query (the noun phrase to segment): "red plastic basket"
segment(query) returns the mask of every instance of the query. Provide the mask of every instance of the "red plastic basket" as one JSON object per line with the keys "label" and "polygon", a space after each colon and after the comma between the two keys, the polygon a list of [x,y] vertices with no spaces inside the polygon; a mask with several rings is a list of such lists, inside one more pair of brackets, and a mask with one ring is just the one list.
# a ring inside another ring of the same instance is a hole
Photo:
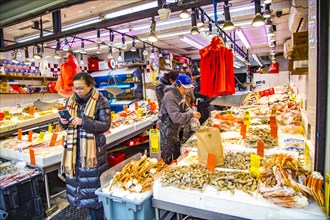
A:
{"label": "red plastic basket", "polygon": [[126,154],[124,153],[113,153],[109,154],[108,158],[108,162],[109,166],[113,166],[125,160],[126,156]]}

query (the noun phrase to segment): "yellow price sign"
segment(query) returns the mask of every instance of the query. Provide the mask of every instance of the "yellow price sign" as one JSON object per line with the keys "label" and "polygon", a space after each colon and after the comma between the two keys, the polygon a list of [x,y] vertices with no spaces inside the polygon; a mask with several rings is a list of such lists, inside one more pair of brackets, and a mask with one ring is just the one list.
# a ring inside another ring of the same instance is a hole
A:
{"label": "yellow price sign", "polygon": [[260,156],[256,154],[251,154],[250,157],[250,175],[257,177],[260,175]]}
{"label": "yellow price sign", "polygon": [[44,138],[45,132],[40,132],[38,140],[38,142],[43,142],[44,140]]}
{"label": "yellow price sign", "polygon": [[5,116],[11,115],[10,114],[8,110],[7,110],[5,110],[3,111]]}
{"label": "yellow price sign", "polygon": [[309,166],[310,164],[310,149],[308,144],[307,143],[306,141],[305,143],[304,158],[304,162],[306,166]]}
{"label": "yellow price sign", "polygon": [[326,216],[330,217],[329,216],[330,214],[329,211],[330,195],[330,174],[328,173],[326,174],[325,183],[325,204]]}
{"label": "yellow price sign", "polygon": [[49,124],[48,129],[48,133],[52,133],[53,131],[53,129],[52,124]]}
{"label": "yellow price sign", "polygon": [[150,129],[149,137],[150,149],[151,154],[158,154],[160,153],[159,138],[159,131],[156,129]]}
{"label": "yellow price sign", "polygon": [[226,115],[232,115],[232,112],[229,108],[226,112]]}
{"label": "yellow price sign", "polygon": [[126,77],[131,77],[131,74],[127,74]]}
{"label": "yellow price sign", "polygon": [[10,120],[11,118],[10,114],[8,110],[4,110],[4,115],[6,120]]}
{"label": "yellow price sign", "polygon": [[140,117],[142,117],[142,109],[140,108],[138,108],[137,112],[137,116]]}
{"label": "yellow price sign", "polygon": [[126,93],[129,93],[130,91],[129,87],[127,90],[126,88]]}

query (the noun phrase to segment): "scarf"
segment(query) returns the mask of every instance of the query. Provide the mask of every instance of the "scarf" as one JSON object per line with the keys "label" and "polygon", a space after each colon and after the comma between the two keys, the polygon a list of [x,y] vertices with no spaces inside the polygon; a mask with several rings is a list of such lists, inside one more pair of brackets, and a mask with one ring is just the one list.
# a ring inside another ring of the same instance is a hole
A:
{"label": "scarf", "polygon": [[[95,135],[86,131],[85,129],[80,128],[80,131],[78,135],[78,127],[72,124],[68,124],[67,133],[64,145],[61,164],[61,169],[68,175],[72,178],[75,173],[76,164],[77,148],[77,139],[79,134],[80,142],[80,159],[82,168],[92,168],[96,167],[97,160],[96,159],[96,146]],[[99,96],[99,91],[93,87],[91,96],[87,102],[84,111],[84,116],[94,119],[94,115],[96,106]],[[77,116],[78,110],[78,104],[75,98],[75,94],[72,94],[69,99],[66,108],[69,112],[71,116]]]}

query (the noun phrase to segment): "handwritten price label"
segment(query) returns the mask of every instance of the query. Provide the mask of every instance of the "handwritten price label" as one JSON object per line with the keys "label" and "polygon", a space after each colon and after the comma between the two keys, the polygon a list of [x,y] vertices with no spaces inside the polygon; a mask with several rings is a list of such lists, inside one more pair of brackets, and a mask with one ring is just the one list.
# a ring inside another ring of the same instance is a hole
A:
{"label": "handwritten price label", "polygon": [[255,177],[258,177],[260,174],[260,156],[255,154],[251,154],[250,157],[250,174]]}
{"label": "handwritten price label", "polygon": [[52,133],[53,129],[52,125],[50,124],[49,123],[48,129],[48,133]]}

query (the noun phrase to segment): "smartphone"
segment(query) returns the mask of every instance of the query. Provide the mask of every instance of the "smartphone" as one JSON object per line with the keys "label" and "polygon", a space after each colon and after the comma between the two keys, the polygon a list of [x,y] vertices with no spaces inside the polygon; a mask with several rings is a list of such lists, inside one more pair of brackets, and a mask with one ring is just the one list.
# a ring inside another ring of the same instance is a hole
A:
{"label": "smartphone", "polygon": [[64,109],[66,110],[61,110],[57,112],[60,114],[60,117],[65,119],[69,122],[71,117],[70,112],[69,114],[68,110]]}

